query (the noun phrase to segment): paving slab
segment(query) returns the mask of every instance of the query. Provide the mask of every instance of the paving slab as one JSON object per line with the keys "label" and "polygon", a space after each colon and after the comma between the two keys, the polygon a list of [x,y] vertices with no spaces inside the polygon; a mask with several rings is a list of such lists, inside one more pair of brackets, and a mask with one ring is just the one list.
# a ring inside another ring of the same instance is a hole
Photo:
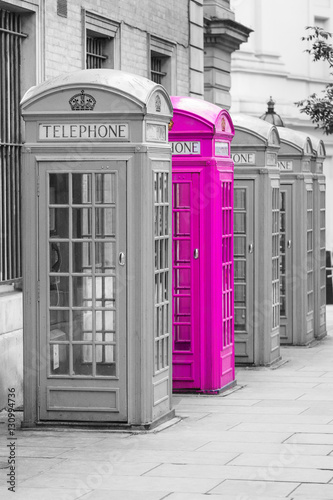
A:
{"label": "paving slab", "polygon": [[[246,500],[248,496],[253,496],[256,498],[261,496],[265,498],[272,496],[281,496],[283,497],[292,496],[291,494],[295,489],[295,483],[267,481],[249,481],[227,480],[222,482],[215,488],[209,491],[210,495],[222,494],[227,495],[239,495],[241,500],[243,500],[242,496],[244,496],[244,500]],[[315,496],[312,500],[317,499]],[[215,498],[212,495],[212,500]]]}
{"label": "paving slab", "polygon": [[311,484],[303,484],[296,488],[293,492],[292,496],[297,500],[300,498],[302,499],[306,498],[310,498],[313,500],[323,500],[321,499],[329,500],[333,500],[333,484],[319,484],[315,485]]}
{"label": "paving slab", "polygon": [[87,492],[85,491],[77,491],[74,489],[67,489],[61,488],[55,489],[47,487],[45,488],[29,488],[23,487],[19,485],[15,491],[15,493],[9,491],[5,488],[0,489],[0,496],[1,500],[76,500],[83,497],[81,496]]}
{"label": "paving slab", "polygon": [[169,477],[171,481],[174,478],[196,478],[198,477],[224,480],[231,479],[260,481],[261,480],[281,482],[293,482],[300,483],[304,482],[313,483],[328,483],[333,477],[333,471],[329,470],[324,470],[293,468],[286,467],[280,462],[272,462],[264,467],[246,466],[235,467],[231,466],[183,465],[167,464],[163,464],[151,470],[145,474],[145,477]]}
{"label": "paving slab", "polygon": [[326,456],[314,455],[302,455],[285,452],[287,453],[272,454],[242,453],[227,463],[231,466],[246,466],[269,467],[280,466],[305,469],[304,468],[314,469],[329,470],[333,471],[333,456],[331,455]]}

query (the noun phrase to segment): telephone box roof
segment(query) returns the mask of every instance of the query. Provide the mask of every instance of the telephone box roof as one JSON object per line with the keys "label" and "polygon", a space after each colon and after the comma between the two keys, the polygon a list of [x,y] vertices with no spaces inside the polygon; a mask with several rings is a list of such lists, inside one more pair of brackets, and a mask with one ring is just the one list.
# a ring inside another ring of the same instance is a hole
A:
{"label": "telephone box roof", "polygon": [[289,128],[283,127],[279,127],[279,133],[281,140],[281,153],[284,154],[284,144],[304,154],[310,154],[310,155],[314,154],[314,150],[312,142],[308,135],[298,131]]}
{"label": "telephone box roof", "polygon": [[280,144],[279,129],[274,125],[259,118],[254,117],[243,114],[233,114],[232,116],[236,132],[235,134],[234,145],[237,145],[237,137],[238,139],[237,131],[239,131],[247,134],[250,136],[256,137],[260,142],[263,142],[268,145],[273,145],[277,146]]}
{"label": "telephone box roof", "polygon": [[165,95],[170,103],[168,95],[163,87],[144,77],[125,72],[119,70],[105,69],[88,69],[67,73],[57,76],[29,89],[24,96],[21,103],[24,106],[46,95],[59,90],[73,87],[86,86],[90,88],[103,88],[107,91],[116,92],[135,101],[139,104],[145,105],[149,100],[150,96],[154,90],[160,89]]}
{"label": "telephone box roof", "polygon": [[[227,134],[234,135],[234,128],[231,117],[227,111],[220,107],[210,102],[201,99],[185,96],[171,96],[171,101],[173,106],[174,112],[189,116],[196,120],[201,121],[217,132],[223,132]],[[225,122],[224,127],[221,128],[221,121],[224,116]],[[177,131],[177,125],[175,122],[175,128],[172,129],[172,133]]]}

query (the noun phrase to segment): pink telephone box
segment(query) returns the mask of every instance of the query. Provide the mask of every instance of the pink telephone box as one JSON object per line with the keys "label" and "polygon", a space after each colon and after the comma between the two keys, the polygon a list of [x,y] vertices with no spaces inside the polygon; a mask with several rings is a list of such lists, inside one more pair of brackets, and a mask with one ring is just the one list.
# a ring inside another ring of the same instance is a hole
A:
{"label": "pink telephone box", "polygon": [[216,393],[235,384],[234,355],[233,280],[233,163],[230,157],[230,144],[234,134],[234,129],[229,113],[214,104],[190,97],[171,97],[175,113],[169,126],[169,139],[172,149],[173,209],[173,391]]}

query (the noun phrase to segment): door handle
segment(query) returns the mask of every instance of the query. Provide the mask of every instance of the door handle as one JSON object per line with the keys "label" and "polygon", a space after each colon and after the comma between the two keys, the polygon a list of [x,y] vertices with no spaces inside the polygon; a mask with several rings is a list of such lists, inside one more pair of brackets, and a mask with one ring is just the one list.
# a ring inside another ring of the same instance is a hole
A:
{"label": "door handle", "polygon": [[287,248],[290,249],[292,245],[292,244],[291,240],[288,240],[287,243]]}
{"label": "door handle", "polygon": [[125,264],[125,254],[122,252],[120,252],[119,257],[119,265],[124,266]]}
{"label": "door handle", "polygon": [[198,259],[199,255],[199,250],[197,247],[194,251],[194,259]]}
{"label": "door handle", "polygon": [[251,244],[250,242],[249,247],[248,249],[250,254],[252,254],[254,249],[254,246],[252,242]]}

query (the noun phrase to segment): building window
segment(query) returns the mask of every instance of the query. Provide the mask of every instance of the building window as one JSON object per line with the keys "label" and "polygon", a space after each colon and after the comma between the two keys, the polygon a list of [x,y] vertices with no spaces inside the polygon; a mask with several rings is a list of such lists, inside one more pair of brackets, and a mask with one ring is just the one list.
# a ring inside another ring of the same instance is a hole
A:
{"label": "building window", "polygon": [[165,67],[164,66],[165,58],[163,58],[158,55],[156,55],[152,54],[151,59],[151,80],[156,83],[158,84],[162,84],[162,80],[167,74],[167,72],[161,70]]}
{"label": "building window", "polygon": [[104,63],[108,58],[105,54],[105,47],[107,39],[98,37],[95,37],[87,35],[86,44],[86,68],[89,69],[96,68],[100,68],[104,67]]}
{"label": "building window", "polygon": [[20,14],[0,9],[0,45],[3,49],[3,57],[0,57],[0,77],[1,81],[0,98],[0,121],[1,125],[0,132],[0,283],[11,283],[16,281],[22,276],[21,269],[21,261],[20,182],[21,160],[21,120],[20,116],[21,82],[21,40],[26,37],[21,30],[21,18]]}
{"label": "building window", "polygon": [[176,68],[176,44],[163,40],[153,36],[149,36],[149,78],[156,83],[163,85],[170,94],[176,95],[177,91],[176,86],[177,81]]}
{"label": "building window", "polygon": [[97,68],[108,68],[115,69],[120,68],[120,24],[113,21],[90,12],[84,11],[84,33],[86,45],[84,67],[88,69]]}

